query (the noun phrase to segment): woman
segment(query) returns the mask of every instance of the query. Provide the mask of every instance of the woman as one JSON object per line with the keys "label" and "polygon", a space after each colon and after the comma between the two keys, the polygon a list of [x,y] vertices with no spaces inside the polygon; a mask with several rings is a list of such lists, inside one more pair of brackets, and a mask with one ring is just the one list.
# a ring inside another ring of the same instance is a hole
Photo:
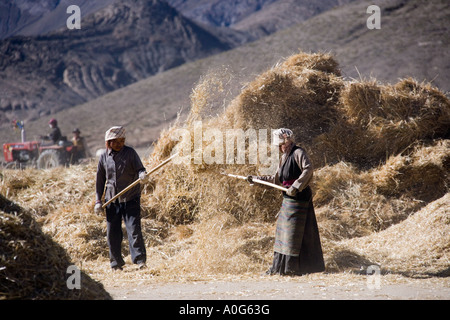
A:
{"label": "woman", "polygon": [[[279,146],[280,150],[283,154],[278,168],[275,175],[258,177],[259,179],[282,185],[289,189],[283,193],[283,202],[278,215],[274,248],[274,257],[272,267],[266,272],[270,274],[291,275],[300,275],[308,273],[321,272],[325,269],[319,233],[312,200],[312,193],[309,184],[313,175],[313,167],[304,149],[295,145],[293,133],[290,129],[282,128],[274,131],[272,143]],[[246,179],[251,182],[254,177],[250,176]]]}

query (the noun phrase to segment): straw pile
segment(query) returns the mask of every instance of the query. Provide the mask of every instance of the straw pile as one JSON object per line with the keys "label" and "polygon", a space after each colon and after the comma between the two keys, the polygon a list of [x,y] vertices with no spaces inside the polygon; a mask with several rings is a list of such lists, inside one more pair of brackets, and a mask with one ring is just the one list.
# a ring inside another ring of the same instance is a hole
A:
{"label": "straw pile", "polygon": [[30,213],[1,195],[0,197],[0,299],[110,299],[109,294],[103,290],[103,286],[95,282],[83,272],[81,276],[81,290],[68,290],[66,280],[69,276],[67,269],[72,263],[70,258],[63,248],[52,240],[48,235],[43,233],[32,217]]}
{"label": "straw pile", "polygon": [[439,138],[449,139],[450,133],[450,102],[444,94],[429,84],[420,84],[412,79],[405,79],[394,85],[379,85],[375,81],[351,82],[347,83],[342,91],[339,104],[335,106],[337,110],[337,116],[331,129],[316,139],[318,149],[324,154],[328,161],[333,162],[341,160],[351,162],[361,167],[373,166],[385,161],[389,156],[401,154],[417,144]]}
{"label": "straw pile", "polygon": [[[220,122],[231,128],[276,129],[282,127],[290,127],[295,133],[296,139],[304,143],[309,150],[308,144],[317,136],[327,131],[330,125],[330,121],[336,117],[334,106],[337,102],[344,83],[340,77],[340,71],[336,62],[330,55],[321,53],[313,54],[300,53],[289,57],[286,61],[275,66],[258,77],[245,88],[226,110],[223,117],[219,118]],[[308,152],[314,158],[315,153],[312,149]]]}
{"label": "straw pile", "polygon": [[[341,79],[337,63],[328,54],[311,54],[299,53],[262,74],[244,88],[240,95],[234,99],[221,115],[206,119],[201,117],[201,110],[208,107],[208,102],[201,93],[207,91],[205,83],[201,83],[192,98],[192,113],[185,124],[176,126],[163,134],[155,147],[154,158],[164,150],[167,157],[174,146],[169,133],[180,126],[190,131],[193,138],[193,120],[203,120],[203,130],[235,128],[249,129],[288,127],[293,129],[297,138],[309,152],[317,169],[313,187],[320,228],[326,253],[343,251],[334,242],[371,235],[402,222],[428,203],[440,198],[448,192],[450,151],[449,144],[450,103],[444,94],[427,84],[420,84],[411,79],[402,80],[394,86],[378,84],[374,81],[348,82]],[[158,201],[153,202],[157,219],[169,219],[170,223],[194,224],[189,250],[183,252],[183,265],[189,264],[197,272],[203,272],[205,263],[217,272],[237,272],[239,268],[233,267],[240,241],[233,235],[253,223],[273,223],[280,201],[279,193],[261,187],[251,188],[244,183],[217,176],[218,172],[225,171],[244,175],[256,173],[261,166],[249,164],[237,166],[200,163],[196,165],[188,161],[189,165],[170,165],[164,169],[153,194]],[[266,253],[259,256],[259,266],[248,255],[239,257],[241,266],[259,268],[265,263],[270,263],[273,232],[268,238],[261,237],[251,242],[260,244],[253,250]],[[225,268],[215,265],[215,259],[205,257],[218,255],[227,263]],[[202,228],[210,229],[215,236],[204,238],[208,232]],[[336,270],[333,266],[335,259],[330,262],[330,270]],[[173,211],[176,203],[183,204]],[[174,211],[183,217],[174,217]],[[203,141],[203,149],[209,145]],[[158,185],[161,180],[164,191]]]}
{"label": "straw pile", "polygon": [[450,276],[450,263],[448,254],[450,250],[450,221],[449,210],[450,194],[448,193],[441,198],[431,203],[404,221],[381,232],[372,234],[368,236],[341,242],[336,244],[338,248],[328,259],[328,269],[336,271],[342,270],[348,267],[357,268],[361,266],[365,268],[370,265],[380,265],[382,272],[398,273],[409,276],[439,276],[446,277]]}
{"label": "straw pile", "polygon": [[403,220],[426,204],[438,199],[447,194],[450,183],[449,171],[450,167],[450,140],[437,140],[429,146],[415,147],[408,154],[392,156],[383,164],[366,171],[358,169],[352,164],[341,162],[335,165],[323,167],[316,171],[316,177],[314,184],[315,195],[314,199],[319,213],[319,221],[324,233],[329,239],[338,240],[348,238],[364,236],[384,229]]}
{"label": "straw pile", "polygon": [[[176,279],[184,276],[200,277],[204,275],[253,274],[263,272],[271,264],[275,217],[281,202],[280,192],[257,185],[250,187],[247,182],[224,176],[222,172],[244,175],[257,174],[267,167],[259,163],[250,163],[249,152],[252,144],[246,140],[245,164],[210,163],[203,158],[199,163],[193,163],[196,125],[201,120],[201,150],[210,150],[213,159],[221,143],[218,135],[213,138],[207,132],[225,133],[227,129],[268,129],[287,127],[294,131],[298,142],[308,151],[316,169],[313,184],[314,200],[328,271],[341,271],[377,263],[387,272],[399,272],[403,274],[444,275],[448,264],[448,238],[438,236],[448,234],[450,147],[449,142],[450,102],[442,93],[428,84],[420,84],[410,78],[393,85],[378,84],[374,81],[346,81],[341,78],[338,65],[331,55],[298,53],[263,73],[250,83],[227,106],[221,105],[230,77],[225,73],[212,73],[203,77],[191,94],[191,112],[185,122],[178,121],[162,132],[149,158],[142,160],[148,169],[154,167],[176,150],[180,151],[181,163],[171,162],[152,175],[152,180],[143,187],[141,203],[143,231],[149,257],[149,268],[140,275]],[[30,211],[41,225],[43,230],[62,246],[74,261],[90,266],[98,273],[108,273],[108,250],[105,238],[106,228],[104,217],[93,214],[96,163],[51,170],[4,171],[0,191]]]}

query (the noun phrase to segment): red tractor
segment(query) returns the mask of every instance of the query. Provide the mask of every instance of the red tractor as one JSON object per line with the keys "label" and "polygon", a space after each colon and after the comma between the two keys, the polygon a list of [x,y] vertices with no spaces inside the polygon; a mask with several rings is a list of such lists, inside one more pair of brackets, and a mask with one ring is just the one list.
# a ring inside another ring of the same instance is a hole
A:
{"label": "red tractor", "polygon": [[74,163],[74,157],[76,149],[71,142],[62,140],[56,145],[44,145],[38,141],[34,141],[13,143],[7,143],[3,144],[4,161],[6,162],[6,168],[20,168],[28,166],[35,166],[38,168],[43,169],[72,164]]}
{"label": "red tractor", "polygon": [[[50,168],[60,166],[64,166],[77,163],[82,158],[86,157],[86,151],[83,152],[84,147],[80,150],[64,136],[62,136],[57,125],[56,119],[51,119],[49,122],[50,127],[53,128],[52,133],[57,132],[56,135],[41,136],[42,139],[51,140],[53,143],[43,143],[36,141],[26,141],[24,121],[12,121],[14,129],[21,129],[21,142],[13,143],[7,143],[3,144],[4,159],[6,168],[23,168],[28,166],[32,166],[41,169]],[[77,129],[72,132],[79,134],[81,132]]]}

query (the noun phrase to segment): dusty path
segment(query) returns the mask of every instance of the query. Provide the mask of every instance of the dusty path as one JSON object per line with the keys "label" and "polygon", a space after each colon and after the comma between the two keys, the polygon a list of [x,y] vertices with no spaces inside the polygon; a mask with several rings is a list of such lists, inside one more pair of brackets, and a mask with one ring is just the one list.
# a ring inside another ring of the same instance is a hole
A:
{"label": "dusty path", "polygon": [[121,282],[119,278],[112,284],[105,285],[106,290],[117,300],[266,300],[388,300],[394,299],[409,300],[419,299],[424,300],[450,300],[450,278],[440,278],[415,279],[392,275],[380,276],[377,280],[373,276],[341,274],[319,274],[302,277],[285,278],[281,277],[254,277],[247,279],[228,279],[189,281],[179,281],[161,282],[155,279],[128,279]]}

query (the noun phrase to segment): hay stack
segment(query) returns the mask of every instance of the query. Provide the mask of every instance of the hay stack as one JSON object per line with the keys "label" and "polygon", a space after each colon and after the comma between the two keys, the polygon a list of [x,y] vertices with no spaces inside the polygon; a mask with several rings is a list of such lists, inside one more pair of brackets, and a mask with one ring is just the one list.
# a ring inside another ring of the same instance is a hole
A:
{"label": "hay stack", "polygon": [[[448,191],[448,140],[424,145],[423,141],[448,136],[449,102],[442,93],[428,85],[420,84],[410,79],[403,80],[394,86],[380,85],[373,81],[346,82],[341,79],[337,64],[329,55],[300,53],[260,75],[233,100],[223,113],[214,118],[202,119],[200,110],[208,107],[208,100],[202,97],[208,86],[204,84],[192,96],[192,109],[196,111],[182,127],[192,131],[193,120],[203,120],[203,129],[214,128],[262,129],[284,127],[292,128],[301,142],[305,143],[317,169],[313,187],[320,228],[325,242],[368,236],[402,222],[428,202],[436,199]],[[213,260],[199,261],[201,255],[209,256],[204,248],[212,246],[231,259],[234,246],[229,244],[228,233],[235,233],[249,223],[261,223],[273,221],[273,214],[277,212],[280,201],[279,193],[259,187],[254,191],[241,181],[230,180],[215,174],[223,170],[243,175],[254,174],[259,165],[224,166],[207,164],[189,165],[168,165],[157,182],[152,199],[148,204],[159,220],[163,218],[170,223],[193,223],[189,257],[206,268],[207,264],[215,270]],[[165,150],[165,157],[174,146],[166,131],[154,150]],[[214,241],[209,237],[205,243],[203,230],[209,222],[211,231],[219,228]],[[270,260],[270,241],[266,241],[264,249],[266,262]],[[398,167],[392,165],[401,158]],[[218,250],[226,244],[228,250]],[[420,174],[425,174],[426,178],[420,180]]]}
{"label": "hay stack", "polygon": [[398,197],[402,196],[407,197],[428,203],[441,197],[447,193],[450,185],[450,140],[437,140],[429,146],[425,146],[415,147],[409,154],[403,155],[398,155],[390,157],[383,166],[371,172],[377,192],[393,197]]}
{"label": "hay stack", "polygon": [[[290,57],[284,62],[263,73],[250,83],[230,105],[225,112],[224,117],[219,120],[231,128],[276,129],[282,127],[289,127],[295,132],[297,140],[308,145],[315,136],[327,131],[331,121],[335,116],[335,111],[332,107],[337,101],[343,84],[337,62],[328,54],[321,53],[313,54],[300,53]],[[315,153],[311,149],[312,157]]]}
{"label": "hay stack", "polygon": [[421,203],[404,197],[394,198],[378,193],[371,175],[366,172],[359,170],[350,164],[342,162],[335,165],[324,167],[316,171],[313,187],[315,191],[314,199],[321,234],[325,238],[331,240],[339,240],[370,235],[374,232],[380,231],[407,218],[409,214],[420,208]]}
{"label": "hay stack", "polygon": [[[296,133],[296,137],[301,141],[309,141],[327,128],[330,114],[334,112],[331,106],[337,101],[342,82],[337,64],[329,54],[310,54],[301,53],[290,58],[285,62],[264,73],[246,87],[238,97],[233,100],[223,113],[216,117],[202,118],[203,110],[210,108],[207,95],[211,93],[211,87],[223,89],[216,78],[209,76],[205,77],[193,91],[190,116],[184,125],[177,124],[162,134],[151,157],[150,165],[154,165],[163,158],[168,156],[175,144],[171,136],[179,127],[190,131],[190,142],[192,154],[194,143],[194,121],[202,120],[203,133],[211,128],[220,129],[224,134],[227,129],[267,129],[270,135],[270,130],[282,127],[291,127]],[[264,221],[273,216],[277,209],[273,197],[279,200],[279,193],[258,187],[250,188],[243,182],[231,180],[218,174],[224,171],[245,175],[258,173],[259,165],[225,165],[203,163],[197,165],[177,166],[170,164],[166,167],[153,193],[156,204],[149,203],[149,207],[158,208],[161,216],[171,217],[171,203],[182,204],[183,217],[191,215],[195,212],[200,215],[200,207],[210,212],[223,209],[241,222],[246,221],[250,218]],[[208,142],[203,141],[203,150],[208,147]],[[170,221],[181,221],[176,216]],[[164,188],[159,187],[161,181]],[[165,199],[164,203],[157,199]],[[262,197],[261,190],[265,190]],[[220,195],[219,201],[216,195]],[[190,217],[187,221],[193,221]]]}
{"label": "hay stack", "polygon": [[[245,87],[239,96],[232,101],[223,113],[211,118],[202,118],[202,110],[210,108],[206,97],[211,87],[203,81],[192,95],[192,112],[185,124],[177,124],[162,135],[151,158],[160,160],[168,156],[175,145],[169,137],[179,126],[193,133],[193,121],[203,120],[203,131],[210,128],[273,129],[280,127],[291,127],[309,152],[317,169],[313,187],[320,228],[325,242],[367,236],[401,222],[424,205],[448,192],[448,142],[444,141],[428,148],[421,140],[448,136],[448,99],[436,89],[409,79],[400,81],[396,86],[380,85],[372,81],[346,82],[341,79],[337,64],[329,55],[300,53],[260,75]],[[152,213],[151,217],[170,224],[191,224],[190,249],[182,255],[187,262],[188,257],[204,267],[196,270],[200,272],[210,267],[218,272],[212,259],[201,260],[202,252],[206,258],[216,247],[222,257],[232,258],[237,245],[230,244],[228,237],[250,223],[272,222],[281,200],[278,192],[260,187],[251,188],[244,182],[221,176],[216,173],[224,171],[245,175],[257,173],[259,166],[250,164],[242,165],[193,164],[189,161],[183,165],[170,164],[159,173],[152,197],[146,205]],[[266,245],[262,250],[267,263],[270,259],[270,241],[258,241]],[[214,238],[204,239],[205,228],[216,230]],[[214,86],[222,88],[212,77],[205,77],[204,81],[211,81]],[[249,256],[240,258],[243,264],[251,264]],[[391,165],[399,156],[402,160],[399,167]],[[424,179],[419,179],[421,173],[431,173]],[[431,152],[431,147],[434,153],[425,160],[424,155]],[[203,149],[209,144],[204,141]],[[439,191],[432,194],[436,187]]]}
{"label": "hay stack", "polygon": [[47,235],[42,232],[28,211],[0,195],[0,284],[0,299],[107,299],[111,298],[101,285],[95,282],[82,271],[81,276],[81,289],[69,290],[66,281],[68,277],[67,268],[73,264],[66,252]]}
{"label": "hay stack", "polygon": [[422,209],[414,214],[404,221],[385,230],[365,237],[342,241],[330,246],[327,253],[328,269],[333,270],[359,269],[361,267],[365,270],[369,265],[378,264],[383,272],[403,274],[409,276],[449,276],[450,236],[450,193],[446,193],[442,198],[432,202]]}
{"label": "hay stack", "polygon": [[0,182],[0,192],[11,199],[16,199],[19,194],[21,199],[17,199],[18,204],[33,212],[36,218],[43,217],[50,213],[65,207],[85,207],[91,205],[95,199],[88,199],[91,195],[95,187],[95,174],[96,166],[93,162],[85,165],[73,166],[69,168],[60,167],[47,170],[36,170],[29,168],[22,170],[5,170]]}
{"label": "hay stack", "polygon": [[315,203],[318,208],[319,222],[323,233],[327,238],[335,240],[365,236],[382,230],[405,219],[411,214],[427,204],[447,194],[450,183],[450,147],[449,140],[437,140],[432,146],[426,147],[422,146],[414,148],[408,155],[398,155],[390,157],[386,163],[367,171],[361,170],[349,163],[341,162],[335,165],[326,166],[316,171],[313,186],[315,192],[314,199]]}
{"label": "hay stack", "polygon": [[443,93],[427,84],[420,84],[412,79],[405,79],[392,86],[378,84],[374,81],[348,82],[342,90],[340,103],[336,105],[338,117],[330,130],[319,137],[315,141],[320,151],[324,153],[329,162],[348,161],[366,168],[385,161],[389,156],[396,155],[415,145],[417,142],[435,139],[448,139],[450,135],[450,102]]}

